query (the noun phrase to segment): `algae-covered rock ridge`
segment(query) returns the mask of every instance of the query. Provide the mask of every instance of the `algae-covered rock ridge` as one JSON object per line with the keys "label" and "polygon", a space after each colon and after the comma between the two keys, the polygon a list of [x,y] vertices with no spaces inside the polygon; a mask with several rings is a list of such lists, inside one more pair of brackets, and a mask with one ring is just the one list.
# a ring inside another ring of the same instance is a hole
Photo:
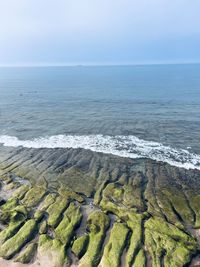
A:
{"label": "algae-covered rock ridge", "polygon": [[165,163],[157,162],[147,159],[127,159],[81,149],[39,149],[9,148],[1,147],[0,154],[0,266],[35,266],[64,267],[68,266],[91,267],[150,267],[174,267],[197,266],[200,262],[200,170],[187,170],[171,166]]}

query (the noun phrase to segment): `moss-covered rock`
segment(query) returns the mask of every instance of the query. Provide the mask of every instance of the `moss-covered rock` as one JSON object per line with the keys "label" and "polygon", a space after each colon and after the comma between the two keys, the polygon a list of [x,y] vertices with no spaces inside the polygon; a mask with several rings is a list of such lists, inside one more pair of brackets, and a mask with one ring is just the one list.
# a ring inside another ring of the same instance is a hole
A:
{"label": "moss-covered rock", "polygon": [[39,222],[43,219],[44,215],[44,212],[40,210],[36,210],[34,214],[34,219],[38,222]]}
{"label": "moss-covered rock", "polygon": [[61,184],[61,185],[58,190],[59,194],[63,196],[64,197],[68,198],[72,200],[76,200],[81,203],[85,202],[84,201],[84,198],[79,194],[75,192],[68,187]]}
{"label": "moss-covered rock", "polygon": [[19,254],[15,260],[15,262],[20,262],[24,264],[28,264],[29,263],[33,260],[35,255],[37,251],[37,244],[35,243],[30,243],[32,244],[28,244],[28,246]]}
{"label": "moss-covered rock", "polygon": [[0,207],[0,221],[1,221],[5,224],[9,224],[10,221],[15,221],[23,219],[27,219],[29,212],[29,210],[23,205],[19,204],[19,200],[16,198],[9,198],[7,202]]}
{"label": "moss-covered rock", "polygon": [[[167,189],[169,190],[164,189],[166,190],[162,190],[163,197],[165,197],[166,196],[170,202],[172,206],[172,207],[178,216],[178,219],[176,215],[176,220],[174,221],[175,225],[177,221],[180,220],[184,221],[186,224],[190,224],[193,225],[194,223],[194,218],[193,213],[189,206],[188,205],[188,201],[182,191],[180,190],[173,191],[172,189]],[[165,205],[163,205],[163,209],[165,209]]]}
{"label": "moss-covered rock", "polygon": [[141,248],[136,256],[134,263],[132,267],[145,267],[146,265],[146,261],[144,252],[143,248],[142,250]]}
{"label": "moss-covered rock", "polygon": [[48,235],[44,234],[39,236],[39,243],[38,250],[40,255],[46,257],[47,257],[52,260],[51,261],[52,266],[59,267],[68,266],[69,264],[69,260],[66,254],[66,250],[65,247],[60,240],[55,239],[51,239]]}
{"label": "moss-covered rock", "polygon": [[111,231],[108,243],[105,246],[103,254],[99,267],[110,267],[108,266],[116,267],[120,266],[120,259],[124,248],[126,244],[127,238],[129,231],[129,230],[126,225],[125,225],[121,223],[115,223]]}
{"label": "moss-covered rock", "polygon": [[101,249],[104,239],[105,239],[106,231],[109,226],[110,221],[108,216],[102,212],[98,211],[94,211],[96,212],[93,212],[89,215],[87,223],[87,227],[89,232],[89,244],[86,252],[82,258],[81,259],[79,265],[79,267],[90,267],[97,266],[100,260],[101,256]]}
{"label": "moss-covered rock", "polygon": [[55,202],[56,198],[56,194],[53,194],[51,193],[47,195],[42,202],[38,208],[38,209],[42,211],[46,211],[49,207],[51,205]]}
{"label": "moss-covered rock", "polygon": [[2,244],[7,240],[13,236],[20,228],[23,225],[24,221],[25,220],[18,220],[16,221],[11,221],[7,227],[2,231],[0,233],[0,245]]}
{"label": "moss-covered rock", "polygon": [[168,223],[160,218],[150,218],[145,224],[145,244],[147,248],[151,255],[152,261],[152,266],[155,267],[160,266],[162,260],[165,267],[181,267],[186,265],[190,261],[194,251],[198,248],[195,239],[173,225]]}
{"label": "moss-covered rock", "polygon": [[80,259],[85,253],[86,252],[89,240],[89,235],[87,234],[84,235],[76,239],[73,244],[72,248],[72,252]]}
{"label": "moss-covered rock", "polygon": [[47,221],[45,220],[40,224],[39,229],[39,234],[46,234],[47,232],[48,227],[47,226]]}
{"label": "moss-covered rock", "polygon": [[196,243],[195,239],[188,234],[178,228],[174,225],[166,222],[165,219],[152,217],[148,220],[147,220],[145,224],[145,228],[148,229],[153,232],[158,232],[164,235],[172,237],[175,240],[179,241],[183,243],[187,243],[187,245],[191,244],[191,246],[196,245]]}
{"label": "moss-covered rock", "polygon": [[69,203],[69,199],[65,197],[59,196],[58,196],[53,204],[49,206],[49,208],[47,210],[48,216],[49,214],[48,221],[47,220],[48,224],[49,225],[53,227],[56,227],[62,218],[62,216],[61,218],[63,212],[67,207]]}
{"label": "moss-covered rock", "polygon": [[13,237],[4,242],[0,248],[0,256],[6,259],[8,259],[15,255],[19,250],[20,252],[21,247],[27,243],[32,237],[37,228],[37,224],[36,224],[35,220],[32,219],[27,221]]}
{"label": "moss-covered rock", "polygon": [[[144,267],[146,262],[153,267],[181,267],[189,265],[191,258],[198,253],[199,247],[196,240],[191,233],[198,234],[194,227],[200,227],[200,211],[199,207],[200,195],[200,186],[199,171],[177,168],[161,162],[157,162],[146,159],[126,159],[79,149],[51,149],[28,149],[18,148],[15,152],[10,148],[9,155],[2,155],[6,147],[1,147],[0,153],[4,160],[0,165],[0,174],[4,176],[0,181],[0,194],[2,198],[0,205],[0,253],[4,258],[12,260],[3,262],[13,264],[13,260],[18,259],[22,262],[34,261],[35,257],[31,252],[33,248],[29,241],[38,244],[39,238],[37,261],[42,258],[55,267],[62,267],[78,263],[80,267],[94,267],[100,264],[107,266],[119,266],[120,256],[125,245],[120,264],[127,267]],[[76,192],[95,198],[93,202],[96,206],[85,204],[83,195]],[[35,230],[28,229],[27,222],[34,220]],[[15,171],[15,174],[5,174],[9,171]],[[22,179],[19,175],[26,177],[29,181]],[[91,210],[99,210],[94,212],[90,214]]]}
{"label": "moss-covered rock", "polygon": [[132,265],[135,260],[135,258],[139,249],[142,245],[142,234],[143,236],[142,229],[142,221],[140,220],[137,221],[139,222],[133,222],[129,220],[127,223],[127,224],[131,230],[131,234],[129,244],[126,255],[126,267],[132,267]]}
{"label": "moss-covered rock", "polygon": [[200,192],[199,194],[195,194],[191,192],[190,191],[189,197],[190,195],[190,204],[192,208],[195,213],[195,225],[193,225],[197,228],[200,228],[200,210],[199,206],[200,200]]}
{"label": "moss-covered rock", "polygon": [[27,206],[30,207],[34,207],[38,205],[46,193],[46,189],[43,187],[39,186],[35,186],[31,188],[26,194],[22,200],[22,203]]}
{"label": "moss-covered rock", "polygon": [[16,198],[11,198],[7,200],[5,204],[1,206],[1,210],[3,211],[7,211],[8,209],[8,211],[12,210],[18,206],[19,202],[20,201]]}
{"label": "moss-covered rock", "polygon": [[70,203],[70,204],[65,213],[64,214],[63,218],[59,225],[57,226],[55,230],[55,234],[56,238],[60,240],[61,242],[67,246],[69,243],[74,234],[75,229],[77,228],[81,221],[82,217],[81,211],[80,210],[80,206],[76,206],[74,203]]}
{"label": "moss-covered rock", "polygon": [[16,189],[13,194],[14,199],[15,198],[22,199],[30,188],[28,185],[22,185]]}

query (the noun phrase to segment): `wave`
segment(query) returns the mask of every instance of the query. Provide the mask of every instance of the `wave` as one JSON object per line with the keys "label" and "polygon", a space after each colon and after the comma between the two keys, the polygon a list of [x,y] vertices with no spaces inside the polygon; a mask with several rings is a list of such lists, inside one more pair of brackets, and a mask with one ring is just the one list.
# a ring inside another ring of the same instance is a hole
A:
{"label": "wave", "polygon": [[16,147],[20,146],[28,148],[80,148],[89,149],[93,151],[107,153],[112,154],[123,157],[136,158],[150,158],[157,161],[167,162],[171,165],[188,169],[200,169],[200,155],[192,153],[187,150],[183,149],[178,149],[167,146],[157,142],[143,140],[132,135],[128,136],[124,136],[118,135],[119,136],[97,135],[55,135],[53,136],[36,138],[31,140],[21,140],[14,136],[2,135],[0,138],[0,143],[5,146],[9,146]]}

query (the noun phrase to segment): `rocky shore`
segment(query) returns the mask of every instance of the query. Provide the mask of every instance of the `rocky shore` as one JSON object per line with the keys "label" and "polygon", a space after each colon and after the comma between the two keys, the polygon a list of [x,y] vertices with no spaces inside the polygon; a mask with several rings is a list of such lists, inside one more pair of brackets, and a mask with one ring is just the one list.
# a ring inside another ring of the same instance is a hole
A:
{"label": "rocky shore", "polygon": [[63,267],[61,266],[98,267],[141,267],[145,266],[160,267],[170,267],[199,266],[200,244],[200,170],[187,170],[175,167],[168,164],[147,159],[129,159],[82,149],[35,149],[0,147],[0,266],[9,267],[34,266]]}

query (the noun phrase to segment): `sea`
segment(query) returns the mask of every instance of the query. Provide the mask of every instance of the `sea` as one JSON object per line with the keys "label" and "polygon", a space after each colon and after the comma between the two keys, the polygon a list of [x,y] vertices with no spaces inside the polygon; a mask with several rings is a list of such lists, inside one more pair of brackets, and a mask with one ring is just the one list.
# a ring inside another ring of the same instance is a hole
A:
{"label": "sea", "polygon": [[84,148],[99,152],[109,153],[123,157],[138,158],[149,158],[188,169],[200,169],[200,64],[165,64],[161,65],[113,66],[21,67],[0,67],[0,146],[18,146],[38,148],[55,148],[60,147]]}

